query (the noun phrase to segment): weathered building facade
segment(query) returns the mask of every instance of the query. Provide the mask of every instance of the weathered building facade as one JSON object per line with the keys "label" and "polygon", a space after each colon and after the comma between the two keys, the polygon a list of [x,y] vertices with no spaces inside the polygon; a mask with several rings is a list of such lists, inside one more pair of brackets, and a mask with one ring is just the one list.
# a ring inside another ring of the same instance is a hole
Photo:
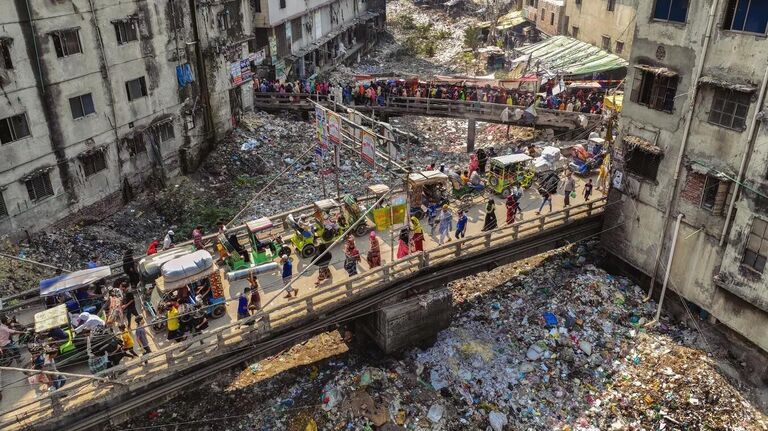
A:
{"label": "weathered building facade", "polygon": [[[612,180],[615,187],[610,196],[612,210],[606,226],[616,226],[604,234],[604,245],[622,260],[662,285],[668,275],[668,288],[710,313],[711,317],[768,351],[768,267],[768,129],[764,118],[766,86],[768,81],[767,42],[768,7],[742,0],[658,0],[654,2],[640,2],[630,62],[634,70],[630,71],[615,155]],[[667,292],[668,300],[678,300]]]}
{"label": "weathered building facade", "polygon": [[[371,10],[384,7],[383,1],[365,0],[302,1],[282,0],[53,0],[49,1],[7,0],[0,15],[0,84],[3,102],[0,106],[0,233],[16,235],[25,230],[40,229],[72,213],[100,202],[120,202],[131,198],[135,191],[147,186],[163,186],[168,178],[195,169],[203,155],[232,127],[239,111],[252,107],[252,78],[256,75],[287,77],[285,65],[305,56],[299,51],[317,43],[316,51],[340,49],[341,38],[346,36],[347,49],[366,44],[371,25],[384,25]],[[300,37],[289,37],[291,43],[278,52],[276,32],[295,24]]]}
{"label": "weathered building facade", "polygon": [[614,53],[625,59],[629,59],[635,25],[635,18],[639,0],[566,0],[563,21],[561,28],[562,33],[599,47],[606,51]]}

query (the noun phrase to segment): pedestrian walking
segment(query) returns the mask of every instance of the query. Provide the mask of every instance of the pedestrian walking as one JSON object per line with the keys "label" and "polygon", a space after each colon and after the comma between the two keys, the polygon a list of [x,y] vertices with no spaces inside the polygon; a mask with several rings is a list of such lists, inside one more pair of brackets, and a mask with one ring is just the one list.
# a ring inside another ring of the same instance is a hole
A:
{"label": "pedestrian walking", "polygon": [[344,267],[349,276],[353,276],[358,274],[357,263],[361,259],[359,250],[356,247],[353,235],[348,235],[344,249],[345,256]]}
{"label": "pedestrian walking", "polygon": [[286,296],[283,298],[287,299],[291,298],[291,294],[295,298],[298,294],[298,289],[294,289],[290,284],[292,279],[292,272],[293,274],[292,264],[287,254],[283,254],[281,257],[282,269],[282,282],[284,287],[286,291]]}
{"label": "pedestrian walking", "polygon": [[[149,336],[144,325],[144,321],[142,316],[138,316],[135,318],[137,327],[135,331],[135,338],[144,355],[151,353],[149,341]],[[146,365],[148,361],[144,360],[144,365]]]}
{"label": "pedestrian walking", "polygon": [[495,212],[495,202],[493,198],[490,198],[487,203],[485,209],[486,215],[485,213],[484,225],[482,229],[483,232],[489,231],[497,228],[498,226],[497,218]]}
{"label": "pedestrian walking", "polygon": [[597,190],[602,192],[603,194],[607,192],[607,180],[608,172],[605,163],[602,163],[599,168],[598,171]]}
{"label": "pedestrian walking", "polygon": [[193,242],[197,250],[201,250],[204,249],[203,238],[203,227],[202,225],[198,225],[193,229],[192,234]]}
{"label": "pedestrian walking", "polygon": [[514,194],[510,194],[506,199],[505,205],[506,209],[506,224],[508,225],[514,223],[515,219],[519,206],[516,196]]}
{"label": "pedestrian walking", "polygon": [[468,218],[464,210],[459,210],[457,222],[456,227],[455,236],[457,240],[465,237],[466,229]]}
{"label": "pedestrian walking", "polygon": [[[255,275],[251,272],[248,279],[250,287],[250,293],[251,293],[248,306],[248,310],[251,312],[260,311],[261,307],[260,286],[258,280]],[[197,302],[200,303],[200,301]]]}
{"label": "pedestrian walking", "polygon": [[535,213],[536,215],[540,215],[541,211],[546,203],[550,204],[549,205],[549,209],[550,213],[552,211],[552,207],[551,196],[549,192],[545,190],[541,189],[540,193],[542,197],[542,201],[539,209]]}
{"label": "pedestrian walking", "polygon": [[410,253],[410,233],[408,228],[404,228],[400,230],[398,238],[398,246],[396,256],[398,260],[406,256]]}
{"label": "pedestrian walking", "polygon": [[134,350],[134,341],[129,329],[124,324],[120,324],[118,328],[120,329],[123,348],[124,352],[129,356],[134,358],[138,358],[139,356]]}
{"label": "pedestrian walking", "polygon": [[332,274],[329,268],[330,263],[332,259],[332,255],[328,248],[327,244],[323,243],[318,246],[317,253],[316,253],[318,257],[315,262],[318,267],[318,278],[315,283],[316,287],[323,283],[327,280],[332,282]]}
{"label": "pedestrian walking", "polygon": [[122,297],[121,305],[123,318],[126,322],[129,329],[131,328],[131,320],[133,316],[138,316],[139,314],[136,307],[135,299],[135,295],[128,282],[124,281],[120,283],[120,290]]}
{"label": "pedestrian walking", "polygon": [[411,216],[410,220],[411,222],[411,229],[413,234],[411,240],[413,247],[414,252],[423,251],[423,246],[424,238],[423,229],[417,217]]}
{"label": "pedestrian walking", "polygon": [[381,255],[379,242],[377,237],[375,231],[371,231],[369,235],[369,248],[368,253],[366,259],[368,264],[370,268],[374,268],[381,265]]}
{"label": "pedestrian walking", "polygon": [[567,172],[566,176],[564,188],[564,206],[570,206],[570,200],[572,193],[575,197],[575,181],[571,172]]}
{"label": "pedestrian walking", "polygon": [[452,239],[450,234],[453,229],[453,222],[452,218],[453,216],[449,208],[448,204],[444,204],[442,208],[439,218],[439,244],[443,244],[446,238],[449,243]]}
{"label": "pedestrian walking", "polygon": [[171,249],[174,245],[174,232],[170,229],[166,234],[163,241],[163,250]]}
{"label": "pedestrian walking", "polygon": [[585,201],[589,201],[592,192],[593,186],[592,179],[590,178],[584,186],[584,190],[583,194],[584,198]]}
{"label": "pedestrian walking", "polygon": [[481,148],[476,151],[476,153],[478,161],[478,171],[481,175],[485,175],[486,171],[486,166],[488,159],[487,152],[483,149]]}
{"label": "pedestrian walking", "polygon": [[[250,312],[248,308],[248,300],[250,292],[250,288],[245,288],[238,297],[238,301],[237,316],[238,320],[244,320],[250,317]],[[253,324],[253,322],[249,322],[248,324]]]}

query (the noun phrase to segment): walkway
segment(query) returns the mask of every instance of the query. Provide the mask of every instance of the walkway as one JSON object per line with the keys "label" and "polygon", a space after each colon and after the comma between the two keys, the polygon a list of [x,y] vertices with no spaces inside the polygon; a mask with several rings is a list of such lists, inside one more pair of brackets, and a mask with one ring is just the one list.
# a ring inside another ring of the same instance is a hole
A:
{"label": "walkway", "polygon": [[[313,267],[295,285],[299,290],[298,298],[287,300],[283,297],[278,273],[260,275],[259,279],[264,290],[263,303],[274,300],[269,306],[255,317],[256,326],[245,326],[235,322],[237,295],[248,283],[243,280],[224,284],[229,299],[228,315],[212,322],[211,328],[199,337],[176,344],[165,341],[165,333],[155,334],[155,350],[147,358],[150,364],[143,366],[136,359],[124,361],[116,370],[121,371],[117,378],[121,384],[100,383],[98,387],[86,378],[72,378],[60,391],[36,397],[20,372],[3,372],[4,397],[0,407],[0,429],[9,430],[36,423],[35,429],[84,429],[128,412],[145,402],[170,394],[188,384],[255,356],[269,352],[336,323],[348,321],[372,308],[385,297],[393,297],[420,283],[443,283],[484,269],[518,253],[536,253],[562,245],[563,240],[573,241],[593,235],[599,227],[605,201],[601,196],[588,202],[579,197],[571,208],[563,208],[561,196],[556,197],[554,210],[539,216],[533,215],[540,199],[529,191],[523,199],[524,218],[509,226],[504,226],[504,211],[502,199],[496,199],[500,229],[481,233],[482,217],[480,199],[470,210],[467,237],[439,246],[427,230],[426,251],[397,260],[391,259],[390,234],[381,234],[383,266],[371,270],[363,263],[359,275],[349,278],[342,268],[343,253],[338,247],[333,249],[333,283],[318,289],[313,287],[318,271]],[[298,274],[310,262],[295,258],[294,273]],[[364,256],[368,249],[368,238],[358,238],[357,244]],[[89,374],[83,364],[62,371]],[[182,370],[186,373],[182,380],[174,376]]]}
{"label": "walkway", "polygon": [[[398,97],[387,99],[385,106],[368,106],[356,105],[351,107],[362,112],[375,112],[378,118],[407,115],[457,118],[518,126],[550,128],[561,130],[592,130],[603,120],[601,115],[536,108],[537,118],[531,123],[522,118],[515,120],[511,114],[508,122],[502,121],[502,112],[509,105],[445,99]],[[318,101],[328,106],[333,104],[324,96],[305,94],[266,93],[254,92],[254,108],[264,110],[298,110],[313,111],[315,107],[305,99]],[[509,106],[510,111],[526,108],[522,106]]]}

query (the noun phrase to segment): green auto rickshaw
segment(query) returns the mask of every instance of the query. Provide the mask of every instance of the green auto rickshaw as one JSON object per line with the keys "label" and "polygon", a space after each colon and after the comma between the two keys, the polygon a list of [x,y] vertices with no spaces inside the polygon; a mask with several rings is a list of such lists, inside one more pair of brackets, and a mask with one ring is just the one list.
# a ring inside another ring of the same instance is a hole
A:
{"label": "green auto rickshaw", "polygon": [[511,194],[513,186],[528,188],[533,184],[535,175],[535,170],[532,164],[533,158],[525,154],[514,154],[496,157],[490,159],[490,169],[488,175],[488,184],[491,190],[505,198]]}

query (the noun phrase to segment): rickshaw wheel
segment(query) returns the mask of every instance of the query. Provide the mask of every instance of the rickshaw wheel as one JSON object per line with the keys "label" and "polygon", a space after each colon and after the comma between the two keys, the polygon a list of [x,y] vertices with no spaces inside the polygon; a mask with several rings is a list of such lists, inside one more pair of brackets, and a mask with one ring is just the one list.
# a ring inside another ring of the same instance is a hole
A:
{"label": "rickshaw wheel", "polygon": [[280,249],[279,256],[287,255],[289,258],[292,252],[292,251],[290,247],[286,245],[283,245]]}
{"label": "rickshaw wheel", "polygon": [[354,235],[358,237],[362,237],[367,234],[369,230],[367,225],[361,223],[356,226],[354,233]]}
{"label": "rickshaw wheel", "polygon": [[492,187],[496,187],[499,183],[499,178],[495,176],[491,176],[488,181],[488,182]]}
{"label": "rickshaw wheel", "polygon": [[315,246],[311,244],[306,244],[301,250],[301,257],[304,258],[309,258],[315,255],[316,251],[316,247]]}
{"label": "rickshaw wheel", "polygon": [[508,188],[504,188],[501,193],[501,196],[506,199],[506,198],[510,196],[511,192],[512,191]]}
{"label": "rickshaw wheel", "polygon": [[164,328],[165,330],[165,323],[162,321],[157,321],[152,324],[152,327],[155,332],[161,332]]}
{"label": "rickshaw wheel", "polygon": [[216,319],[220,318],[226,314],[226,307],[223,305],[216,305],[211,312],[211,317],[215,319]]}

